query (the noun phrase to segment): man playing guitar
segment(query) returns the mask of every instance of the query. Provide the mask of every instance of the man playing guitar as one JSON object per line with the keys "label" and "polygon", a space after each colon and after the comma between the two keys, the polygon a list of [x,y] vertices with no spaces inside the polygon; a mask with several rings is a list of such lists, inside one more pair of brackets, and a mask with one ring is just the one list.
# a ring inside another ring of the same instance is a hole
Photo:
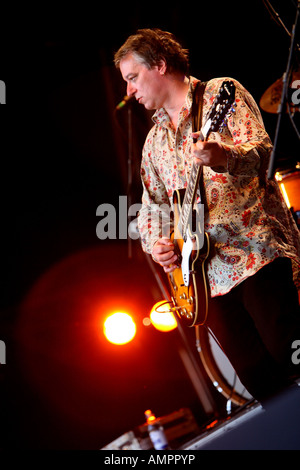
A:
{"label": "man playing guitar", "polygon": [[[299,232],[291,214],[285,205],[276,182],[266,178],[272,144],[264,126],[259,109],[250,93],[237,81],[230,78],[216,78],[207,82],[203,97],[203,123],[214,105],[217,110],[223,106],[220,90],[224,84],[233,83],[235,90],[235,109],[226,116],[227,124],[222,133],[213,127],[205,140],[200,130],[192,132],[192,107],[194,92],[198,80],[188,74],[188,53],[170,33],[156,29],[144,29],[129,37],[115,55],[115,62],[127,84],[127,95],[133,97],[148,110],[156,110],[153,118],[154,124],[145,141],[141,166],[143,189],[142,207],[138,221],[143,250],[151,255],[169,276],[181,267],[182,255],[171,235],[175,228],[166,207],[174,208],[173,191],[187,188],[195,165],[202,169],[199,192],[204,208],[204,230],[208,237],[210,248],[205,259],[204,276],[207,280],[208,312],[205,323],[214,333],[242,382],[255,399],[263,400],[280,391],[299,375],[299,366],[291,361],[293,342],[300,339],[300,312],[296,285],[299,281],[300,263],[300,245]],[[191,252],[198,251],[192,246]]]}

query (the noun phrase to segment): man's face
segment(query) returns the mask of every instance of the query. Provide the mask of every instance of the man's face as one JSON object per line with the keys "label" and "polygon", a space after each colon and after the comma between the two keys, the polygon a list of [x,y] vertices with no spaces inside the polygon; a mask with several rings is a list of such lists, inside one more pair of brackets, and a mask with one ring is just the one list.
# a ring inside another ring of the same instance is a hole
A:
{"label": "man's face", "polygon": [[120,61],[120,70],[123,78],[127,84],[127,95],[135,97],[139,103],[144,105],[147,110],[158,109],[163,106],[164,98],[164,82],[163,77],[165,70],[165,64],[163,61],[161,66],[155,66],[149,70],[144,64],[140,63],[136,57],[132,54],[129,54]]}

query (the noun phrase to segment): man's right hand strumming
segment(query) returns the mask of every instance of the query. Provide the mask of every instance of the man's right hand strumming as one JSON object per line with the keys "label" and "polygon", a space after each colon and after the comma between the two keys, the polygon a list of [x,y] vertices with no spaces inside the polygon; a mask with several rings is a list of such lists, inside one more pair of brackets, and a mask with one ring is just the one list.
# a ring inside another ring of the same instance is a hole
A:
{"label": "man's right hand strumming", "polygon": [[175,270],[178,266],[176,262],[178,258],[174,251],[175,249],[174,243],[167,237],[163,237],[158,240],[154,245],[152,251],[152,255],[153,259],[161,265],[166,273],[169,273]]}

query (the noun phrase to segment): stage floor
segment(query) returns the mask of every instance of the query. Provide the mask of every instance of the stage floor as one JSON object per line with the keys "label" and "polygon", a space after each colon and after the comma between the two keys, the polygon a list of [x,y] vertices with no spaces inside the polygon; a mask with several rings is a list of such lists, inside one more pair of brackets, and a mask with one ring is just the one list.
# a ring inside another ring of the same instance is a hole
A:
{"label": "stage floor", "polygon": [[217,425],[212,429],[202,434],[197,438],[185,444],[182,448],[182,450],[194,451],[199,450],[300,450],[300,387],[295,386],[283,394],[268,402],[263,407],[257,402],[240,412]]}

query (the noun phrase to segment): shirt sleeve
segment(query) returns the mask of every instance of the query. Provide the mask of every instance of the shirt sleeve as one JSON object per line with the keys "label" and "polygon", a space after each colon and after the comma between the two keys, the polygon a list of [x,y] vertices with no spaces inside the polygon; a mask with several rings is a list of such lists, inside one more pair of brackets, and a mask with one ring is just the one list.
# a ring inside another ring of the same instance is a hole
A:
{"label": "shirt sleeve", "polygon": [[152,147],[152,131],[150,131],[144,145],[141,166],[141,177],[143,189],[142,202],[142,206],[138,218],[138,227],[141,239],[142,248],[146,252],[151,254],[153,246],[157,240],[163,236],[169,237],[173,229],[173,222],[171,206],[164,183],[160,178],[154,167],[152,159],[155,158],[155,151]]}
{"label": "shirt sleeve", "polygon": [[[237,81],[233,80],[236,87],[235,99],[236,103],[235,111],[229,117],[227,123],[227,129],[221,136],[221,142],[227,155],[227,168],[223,168],[223,172],[226,171],[233,176],[246,176],[253,177],[265,174],[266,169],[272,148],[272,143],[265,129],[261,114],[255,101],[249,92]],[[220,168],[214,170],[220,172]]]}

